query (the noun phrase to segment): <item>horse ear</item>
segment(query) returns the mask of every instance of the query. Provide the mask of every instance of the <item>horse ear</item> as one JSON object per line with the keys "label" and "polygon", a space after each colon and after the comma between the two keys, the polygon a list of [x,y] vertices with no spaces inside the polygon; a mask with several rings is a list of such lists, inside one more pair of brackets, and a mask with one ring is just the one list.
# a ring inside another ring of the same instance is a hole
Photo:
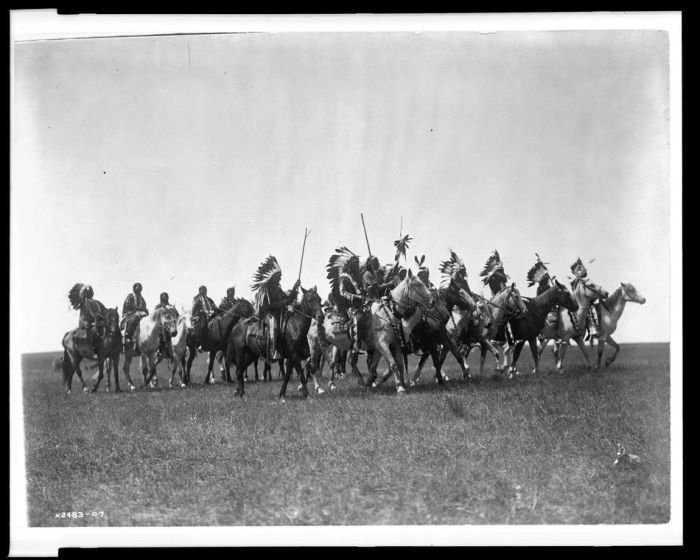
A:
{"label": "horse ear", "polygon": [[306,294],[309,290],[304,289],[303,286],[300,286],[301,289],[303,294]]}
{"label": "horse ear", "polygon": [[421,260],[420,258],[419,266],[421,266],[422,268],[422,266],[425,261],[425,255],[422,255]]}
{"label": "horse ear", "polygon": [[414,260],[419,267],[421,263],[420,262],[417,256],[414,256]]}

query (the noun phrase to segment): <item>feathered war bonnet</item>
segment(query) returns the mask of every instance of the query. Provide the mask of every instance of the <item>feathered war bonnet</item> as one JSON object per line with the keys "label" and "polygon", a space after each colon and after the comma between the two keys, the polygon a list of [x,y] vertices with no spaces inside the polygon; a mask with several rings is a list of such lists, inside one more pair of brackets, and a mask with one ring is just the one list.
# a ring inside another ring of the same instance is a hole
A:
{"label": "feathered war bonnet", "polygon": [[487,284],[495,277],[500,277],[504,280],[508,280],[509,277],[505,274],[504,268],[497,249],[492,254],[488,259],[480,275],[485,286]]}
{"label": "feathered war bonnet", "polygon": [[281,278],[282,271],[275,257],[271,255],[261,263],[253,277],[253,283],[250,288],[255,292],[255,302],[254,307],[257,313],[261,311],[264,302],[268,296],[268,289],[271,285],[278,284]]}
{"label": "feathered war bonnet", "polygon": [[575,277],[579,279],[587,277],[587,270],[585,266],[580,257],[571,266],[571,270]]}
{"label": "feathered war bonnet", "polygon": [[80,309],[82,303],[87,299],[91,299],[94,295],[94,292],[92,288],[89,284],[76,283],[70,290],[68,296],[69,301],[74,310]]}
{"label": "feathered war bonnet", "polygon": [[462,260],[454,251],[450,250],[450,258],[441,262],[439,269],[442,275],[441,280],[441,286],[446,287],[454,280],[467,280],[467,274],[466,267]]}
{"label": "feathered war bonnet", "polygon": [[546,266],[549,263],[544,263],[536,252],[537,259],[536,263],[530,268],[527,274],[528,287],[541,283],[544,280],[549,277],[549,272]]}
{"label": "feathered war bonnet", "polygon": [[251,284],[251,289],[257,292],[262,288],[266,288],[272,284],[280,282],[282,271],[275,256],[269,255],[266,260],[261,263],[253,277],[253,284]]}
{"label": "feathered war bonnet", "polygon": [[355,282],[359,282],[360,268],[360,258],[345,246],[336,248],[335,253],[330,258],[326,267],[327,273],[327,278],[330,282],[331,288],[331,293],[335,296],[339,296],[339,278],[341,274],[348,274]]}

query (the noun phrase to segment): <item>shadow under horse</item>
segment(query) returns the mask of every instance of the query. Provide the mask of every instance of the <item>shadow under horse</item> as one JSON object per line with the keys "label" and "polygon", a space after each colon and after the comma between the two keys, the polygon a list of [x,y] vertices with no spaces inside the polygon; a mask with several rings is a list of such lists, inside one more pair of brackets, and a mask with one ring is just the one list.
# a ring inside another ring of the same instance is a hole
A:
{"label": "shadow under horse", "polygon": [[[122,338],[119,326],[119,314],[117,308],[109,308],[104,311],[104,319],[95,325],[94,336],[90,336],[84,328],[75,329],[66,333],[63,338],[62,343],[64,350],[62,364],[63,382],[66,393],[70,394],[73,374],[77,375],[85,392],[97,390],[104,374],[105,361],[109,360],[115,371],[115,391],[120,390],[116,373],[119,361],[122,344]],[[99,375],[96,384],[89,390],[83,379],[80,365],[83,359],[97,360],[98,364]]]}
{"label": "shadow under horse", "polygon": [[[302,289],[301,303],[292,310],[287,309],[282,314],[280,322],[279,350],[285,360],[279,364],[284,373],[279,398],[284,399],[292,368],[296,369],[302,384],[302,393],[304,398],[309,397],[302,362],[310,357],[307,335],[312,321],[319,318],[321,313],[321,299],[315,287],[308,290]],[[234,394],[242,397],[244,393],[244,373],[247,367],[260,357],[266,357],[267,347],[267,339],[263,323],[256,317],[247,317],[236,323],[232,328],[226,356],[226,367],[230,369],[230,364],[235,363],[238,386]]]}
{"label": "shadow under horse", "polygon": [[[204,311],[199,313],[196,321],[187,336],[187,346],[189,353],[185,369],[185,383],[189,384],[192,364],[198,352],[198,347],[209,355],[206,376],[203,384],[211,384],[215,382],[212,372],[218,351],[226,355],[230,335],[234,326],[241,320],[253,316],[254,308],[250,302],[243,298],[238,298],[231,308],[215,315],[209,321]],[[225,381],[231,383],[232,379],[230,373],[229,363],[224,360],[225,376]]]}

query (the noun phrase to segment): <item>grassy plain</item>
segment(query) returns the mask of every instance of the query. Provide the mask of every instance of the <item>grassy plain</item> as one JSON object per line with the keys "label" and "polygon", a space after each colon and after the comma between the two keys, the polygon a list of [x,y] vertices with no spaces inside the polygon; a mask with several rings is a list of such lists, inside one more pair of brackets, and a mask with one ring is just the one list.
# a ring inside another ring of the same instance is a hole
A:
{"label": "grassy plain", "polygon": [[[368,392],[346,376],[335,390],[303,400],[291,382],[286,403],[278,403],[279,380],[246,384],[246,399],[234,398],[234,385],[203,386],[205,360],[200,355],[193,366],[193,387],[112,393],[82,393],[74,379],[72,395],[63,394],[60,375],[51,368],[57,353],[23,356],[23,386],[29,526],[383,525],[388,524],[666,524],[670,513],[670,376],[668,344],[623,345],[617,362],[600,374],[584,370],[578,349],[569,349],[566,375],[554,375],[551,352],[546,353],[540,375],[506,380],[496,376],[469,382],[456,379],[439,388],[432,380],[433,367],[425,367],[422,384],[397,397],[391,382]],[[616,441],[643,459],[637,469],[613,468]],[[104,512],[101,517],[63,518],[55,514],[70,512]],[[449,357],[445,369],[456,378],[459,370]],[[161,385],[167,380],[165,365],[158,366]],[[478,356],[469,358],[473,370],[478,370]],[[525,370],[529,355],[525,351],[520,369]]]}

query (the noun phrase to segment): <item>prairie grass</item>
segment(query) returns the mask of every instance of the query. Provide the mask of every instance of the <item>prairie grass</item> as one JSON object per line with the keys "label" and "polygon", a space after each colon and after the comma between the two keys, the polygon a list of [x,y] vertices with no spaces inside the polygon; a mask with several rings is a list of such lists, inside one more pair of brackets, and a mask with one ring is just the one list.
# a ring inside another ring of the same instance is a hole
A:
{"label": "prairie grass", "polygon": [[[398,397],[391,382],[367,392],[349,376],[341,380],[336,391],[301,399],[296,379],[289,385],[287,403],[278,403],[279,380],[247,384],[245,399],[234,398],[234,385],[203,386],[205,359],[195,360],[192,387],[111,393],[83,394],[74,383],[72,395],[64,395],[59,374],[51,369],[56,353],[23,356],[23,381],[29,526],[169,526],[453,524],[657,524],[668,522],[670,510],[670,416],[668,344],[623,345],[618,361],[600,374],[585,370],[576,348],[567,353],[568,373],[555,376],[550,352],[543,357],[542,373],[508,380],[495,376],[468,382],[457,378],[459,370],[450,357],[444,367],[454,379],[439,387],[432,381],[433,367],[425,367],[421,384]],[[640,469],[613,468],[617,440],[644,460]],[[57,512],[104,512],[103,517],[56,518]],[[165,366],[158,366],[161,386],[167,381]],[[470,366],[478,371],[478,356],[471,357]],[[523,370],[530,355],[523,355]]]}

